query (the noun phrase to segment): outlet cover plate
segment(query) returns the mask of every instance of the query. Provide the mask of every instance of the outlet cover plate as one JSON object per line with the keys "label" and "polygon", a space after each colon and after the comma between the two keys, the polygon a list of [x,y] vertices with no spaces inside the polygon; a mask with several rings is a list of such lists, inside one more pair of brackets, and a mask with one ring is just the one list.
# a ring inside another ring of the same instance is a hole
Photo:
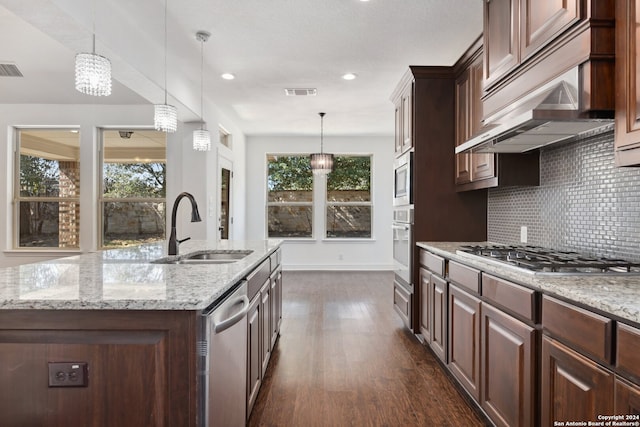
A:
{"label": "outlet cover plate", "polygon": [[49,387],[87,387],[88,383],[88,364],[85,362],[48,362],[48,383]]}

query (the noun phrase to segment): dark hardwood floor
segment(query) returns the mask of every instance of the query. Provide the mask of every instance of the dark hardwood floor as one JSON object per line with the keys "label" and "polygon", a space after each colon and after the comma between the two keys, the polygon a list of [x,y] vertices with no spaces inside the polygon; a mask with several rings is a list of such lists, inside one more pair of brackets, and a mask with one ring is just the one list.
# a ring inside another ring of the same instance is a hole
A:
{"label": "dark hardwood floor", "polygon": [[481,426],[483,422],[460,394],[434,358],[404,326],[392,307],[392,272],[283,272],[283,320],[280,337],[248,424],[254,426]]}

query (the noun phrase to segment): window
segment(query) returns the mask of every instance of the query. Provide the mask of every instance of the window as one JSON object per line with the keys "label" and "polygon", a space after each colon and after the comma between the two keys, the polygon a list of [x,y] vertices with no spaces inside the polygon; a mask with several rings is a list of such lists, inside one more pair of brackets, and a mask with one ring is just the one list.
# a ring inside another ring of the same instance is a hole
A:
{"label": "window", "polygon": [[[310,170],[309,154],[287,155],[268,154],[267,159],[268,178],[267,183],[267,233],[269,238],[311,238],[315,235],[330,239],[349,239],[360,238],[367,239],[372,237],[371,156],[343,155],[334,157],[334,170],[314,184],[315,177]],[[318,214],[319,222],[325,223],[314,227],[314,207]],[[319,193],[314,198],[314,191]],[[325,219],[321,221],[324,213]]]}
{"label": "window", "polygon": [[105,129],[102,133],[103,149],[101,216],[101,235],[102,247],[109,248],[126,246],[165,239],[166,197],[166,133],[149,130],[121,131]]}
{"label": "window", "polygon": [[268,238],[309,238],[313,236],[313,178],[308,155],[267,155],[267,204]]}
{"label": "window", "polygon": [[34,247],[45,248],[79,248],[79,228],[80,208],[79,204],[80,176],[79,162],[80,156],[80,138],[77,130],[17,129],[16,174],[14,196],[16,200],[14,213],[17,224],[14,245],[20,248]]}
{"label": "window", "polygon": [[327,177],[326,220],[326,238],[371,238],[372,207],[371,190],[371,156],[336,156],[334,160],[334,169]]}

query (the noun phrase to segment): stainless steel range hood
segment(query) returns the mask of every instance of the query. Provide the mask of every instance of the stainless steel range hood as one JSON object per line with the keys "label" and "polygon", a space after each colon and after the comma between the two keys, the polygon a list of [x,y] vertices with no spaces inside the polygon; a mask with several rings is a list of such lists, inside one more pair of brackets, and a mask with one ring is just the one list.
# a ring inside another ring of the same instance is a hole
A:
{"label": "stainless steel range hood", "polygon": [[577,86],[577,69],[537,90],[515,108],[507,113],[499,113],[492,116],[498,119],[490,119],[491,125],[485,127],[481,133],[455,148],[455,153],[472,152],[522,153],[560,142],[608,131],[613,129],[613,112],[602,113],[608,117],[585,118],[581,117]]}

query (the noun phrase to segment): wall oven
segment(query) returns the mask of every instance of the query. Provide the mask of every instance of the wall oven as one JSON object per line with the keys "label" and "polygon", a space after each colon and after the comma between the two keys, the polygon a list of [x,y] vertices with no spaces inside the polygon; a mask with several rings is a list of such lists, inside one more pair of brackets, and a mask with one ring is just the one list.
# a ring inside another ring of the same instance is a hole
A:
{"label": "wall oven", "polygon": [[412,283],[413,251],[414,244],[413,229],[413,206],[398,207],[394,209],[392,226],[393,242],[394,276],[394,308],[398,313],[408,328],[412,329],[412,311],[414,288]]}
{"label": "wall oven", "polygon": [[412,174],[413,162],[413,151],[410,151],[396,158],[394,162],[394,179],[393,202],[393,206],[404,206],[413,204]]}

